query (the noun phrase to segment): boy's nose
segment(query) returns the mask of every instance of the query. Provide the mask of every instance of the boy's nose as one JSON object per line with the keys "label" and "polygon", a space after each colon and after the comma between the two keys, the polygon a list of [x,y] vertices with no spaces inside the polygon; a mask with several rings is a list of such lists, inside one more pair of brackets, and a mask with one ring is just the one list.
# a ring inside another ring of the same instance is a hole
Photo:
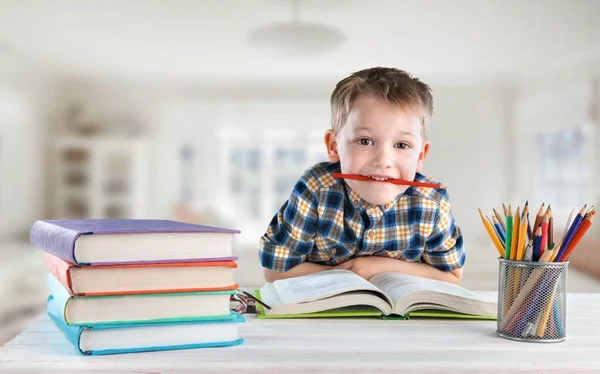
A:
{"label": "boy's nose", "polygon": [[391,167],[392,163],[391,156],[391,150],[390,150],[386,147],[378,147],[376,150],[374,161],[375,166],[384,168],[388,168]]}

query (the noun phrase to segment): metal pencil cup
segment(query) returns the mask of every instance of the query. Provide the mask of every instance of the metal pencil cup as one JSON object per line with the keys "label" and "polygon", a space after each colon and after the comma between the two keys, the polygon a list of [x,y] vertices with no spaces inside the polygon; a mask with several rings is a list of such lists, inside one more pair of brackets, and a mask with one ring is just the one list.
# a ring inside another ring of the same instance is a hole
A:
{"label": "metal pencil cup", "polygon": [[530,342],[559,342],[566,339],[566,307],[568,262],[528,262],[507,260],[499,258],[498,310],[497,329],[498,335],[509,339]]}

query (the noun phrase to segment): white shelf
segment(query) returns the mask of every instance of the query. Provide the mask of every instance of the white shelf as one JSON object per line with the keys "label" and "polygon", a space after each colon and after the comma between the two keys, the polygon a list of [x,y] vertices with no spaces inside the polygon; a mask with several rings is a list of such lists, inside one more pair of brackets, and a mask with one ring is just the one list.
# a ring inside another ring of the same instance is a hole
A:
{"label": "white shelf", "polygon": [[[54,199],[53,215],[59,218],[143,218],[147,216],[150,164],[150,144],[148,139],[144,138],[60,136],[52,141],[52,161],[54,165],[52,183]],[[113,193],[108,186],[115,184],[119,187]]]}

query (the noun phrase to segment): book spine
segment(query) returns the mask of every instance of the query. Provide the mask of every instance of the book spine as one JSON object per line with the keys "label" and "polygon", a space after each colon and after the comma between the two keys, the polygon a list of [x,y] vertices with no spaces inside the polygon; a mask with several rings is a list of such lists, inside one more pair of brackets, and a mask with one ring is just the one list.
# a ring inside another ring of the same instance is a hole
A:
{"label": "book spine", "polygon": [[93,355],[106,355],[117,354],[130,353],[149,352],[192,349],[205,348],[227,347],[231,347],[236,346],[243,344],[244,340],[245,339],[241,338],[234,341],[229,341],[210,343],[180,345],[146,347],[127,349],[118,349],[96,350],[89,352]]}
{"label": "book spine", "polygon": [[66,261],[77,264],[74,254],[74,243],[81,233],[76,231],[65,228],[43,220],[39,220],[35,222],[30,231],[30,243],[35,246],[40,248]]}
{"label": "book spine", "polygon": [[72,344],[77,348],[80,353],[87,354],[91,354],[82,351],[79,343],[81,335],[85,328],[80,327],[76,327],[68,326],[65,321],[59,308],[53,297],[54,296],[49,296],[47,302],[47,312],[49,316],[57,326],[63,333]]}
{"label": "book spine", "polygon": [[73,297],[67,289],[62,285],[58,279],[50,273],[48,276],[47,282],[50,293],[53,297],[58,309],[67,325],[70,325],[68,317],[67,307],[68,307],[69,300]]}
{"label": "book spine", "polygon": [[45,266],[56,279],[73,295],[75,295],[72,284],[70,276],[70,269],[73,265],[49,253],[45,253]]}

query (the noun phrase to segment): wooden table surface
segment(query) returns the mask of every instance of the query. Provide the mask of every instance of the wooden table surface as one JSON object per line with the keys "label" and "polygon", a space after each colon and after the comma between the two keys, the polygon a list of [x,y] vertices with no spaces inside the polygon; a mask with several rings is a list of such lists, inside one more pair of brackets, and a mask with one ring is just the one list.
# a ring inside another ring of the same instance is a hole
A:
{"label": "wooden table surface", "polygon": [[[568,294],[567,340],[559,343],[529,343],[512,341],[496,336],[496,321],[448,320],[414,320],[403,321],[356,319],[278,320],[258,320],[250,315],[246,323],[240,325],[240,336],[246,339],[243,345],[230,348],[204,349],[102,356],[80,356],[53,323],[44,315],[0,350],[0,372],[42,372],[75,370],[81,372],[169,372],[236,373],[241,372],[270,373],[287,372],[308,373],[336,372],[345,373],[369,372],[446,373],[531,373],[600,372],[600,294]],[[492,293],[483,292],[484,296],[493,298]]]}

